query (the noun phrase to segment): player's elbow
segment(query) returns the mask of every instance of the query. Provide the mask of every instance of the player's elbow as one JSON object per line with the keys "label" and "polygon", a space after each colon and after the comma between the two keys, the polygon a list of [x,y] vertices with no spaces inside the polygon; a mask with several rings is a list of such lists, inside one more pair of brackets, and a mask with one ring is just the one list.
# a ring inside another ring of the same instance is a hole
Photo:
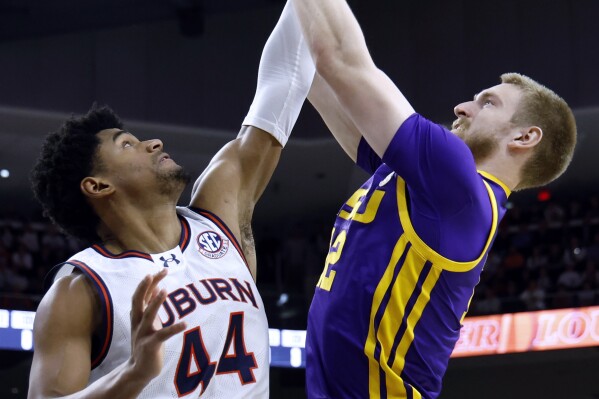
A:
{"label": "player's elbow", "polygon": [[341,50],[341,46],[322,46],[314,49],[313,56],[317,72],[327,81],[329,81],[334,77],[339,76],[348,65],[348,60],[345,54]]}
{"label": "player's elbow", "polygon": [[371,63],[369,59],[364,57],[359,51],[353,51],[352,47],[344,46],[342,42],[330,41],[332,42],[323,42],[318,45],[313,46],[312,51],[313,58],[318,74],[326,81],[330,84],[335,81],[343,78],[343,76],[347,76],[349,71],[356,70],[368,67]]}

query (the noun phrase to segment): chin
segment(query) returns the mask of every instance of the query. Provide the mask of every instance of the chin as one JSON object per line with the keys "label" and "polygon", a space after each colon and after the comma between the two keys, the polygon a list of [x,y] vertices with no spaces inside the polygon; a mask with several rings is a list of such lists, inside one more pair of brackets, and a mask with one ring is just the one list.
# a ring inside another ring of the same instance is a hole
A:
{"label": "chin", "polygon": [[451,131],[452,133],[462,140],[465,141],[466,135],[464,131],[458,128]]}

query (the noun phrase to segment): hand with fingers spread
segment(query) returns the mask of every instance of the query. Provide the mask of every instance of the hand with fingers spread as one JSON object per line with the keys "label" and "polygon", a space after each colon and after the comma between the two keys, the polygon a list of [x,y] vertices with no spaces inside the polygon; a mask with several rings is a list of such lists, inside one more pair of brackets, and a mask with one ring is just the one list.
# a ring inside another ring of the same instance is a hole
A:
{"label": "hand with fingers spread", "polygon": [[164,342],[171,337],[183,331],[186,327],[185,322],[176,323],[168,327],[163,328],[157,315],[159,308],[166,298],[167,292],[158,288],[158,284],[167,274],[168,270],[164,269],[157,274],[146,276],[138,286],[135,291],[132,298],[131,321],[131,331],[132,341],[131,356],[129,362],[136,376],[148,381],[159,375],[163,365],[164,351]]}

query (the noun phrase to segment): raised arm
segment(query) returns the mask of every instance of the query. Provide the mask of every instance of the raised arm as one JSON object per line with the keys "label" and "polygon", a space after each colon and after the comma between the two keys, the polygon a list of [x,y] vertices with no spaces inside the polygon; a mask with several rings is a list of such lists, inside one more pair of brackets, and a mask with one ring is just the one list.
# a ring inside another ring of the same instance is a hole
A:
{"label": "raised arm", "polygon": [[382,157],[391,140],[401,125],[415,111],[392,81],[380,70],[375,65],[369,53],[360,27],[345,0],[292,0],[294,4],[319,75],[324,79],[335,94],[341,106],[376,153]]}
{"label": "raised arm", "polygon": [[[202,208],[214,213],[226,223],[240,242],[255,277],[256,263],[251,228],[251,220],[255,205],[262,194],[276,167],[282,148],[286,143],[311,85],[315,70],[306,45],[302,38],[297,19],[293,12],[292,4],[287,4],[277,25],[265,45],[259,68],[256,95],[237,138],[226,145],[214,157],[207,168],[195,183],[192,195],[191,206]],[[296,24],[298,28],[288,32],[281,27],[289,23]]]}
{"label": "raised arm", "polygon": [[345,111],[341,105],[335,94],[326,81],[317,73],[309,93],[308,99],[312,105],[318,112],[328,128],[347,155],[355,162],[357,161],[358,146],[362,136],[361,132],[358,130],[353,121]]}

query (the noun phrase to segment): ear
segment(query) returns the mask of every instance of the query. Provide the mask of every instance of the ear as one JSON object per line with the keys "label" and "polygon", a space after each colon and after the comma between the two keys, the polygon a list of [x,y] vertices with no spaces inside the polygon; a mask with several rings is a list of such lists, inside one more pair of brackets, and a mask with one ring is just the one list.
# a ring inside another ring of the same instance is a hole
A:
{"label": "ear", "polygon": [[82,180],[80,184],[80,188],[83,194],[87,197],[91,199],[97,199],[105,197],[110,195],[114,193],[114,187],[108,182],[96,177],[87,177]]}
{"label": "ear", "polygon": [[530,127],[519,129],[515,136],[513,138],[508,144],[508,148],[511,150],[525,150],[533,148],[541,142],[543,136],[543,132],[541,128],[536,126],[530,126]]}

